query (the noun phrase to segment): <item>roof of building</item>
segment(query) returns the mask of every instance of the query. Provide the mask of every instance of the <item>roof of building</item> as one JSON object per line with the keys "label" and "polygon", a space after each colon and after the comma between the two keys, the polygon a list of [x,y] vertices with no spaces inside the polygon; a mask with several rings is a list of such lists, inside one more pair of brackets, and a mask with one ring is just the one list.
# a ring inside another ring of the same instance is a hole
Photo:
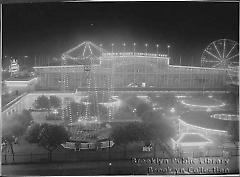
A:
{"label": "roof of building", "polygon": [[187,134],[183,134],[183,136],[178,139],[178,143],[193,143],[202,142],[200,143],[207,142],[211,142],[206,138],[204,137],[199,134],[195,133],[185,133]]}
{"label": "roof of building", "polygon": [[11,77],[6,80],[7,81],[29,81],[33,79],[35,77],[31,76],[21,76],[17,77]]}
{"label": "roof of building", "polygon": [[[201,111],[190,111],[188,112],[184,112],[186,113],[182,114],[180,119],[184,121],[185,123],[204,128],[217,130],[221,130],[225,131],[229,128],[228,126],[230,122],[230,121],[226,120],[215,119],[210,117],[212,113],[211,112]],[[232,122],[238,124],[238,122],[236,121],[231,121]]]}

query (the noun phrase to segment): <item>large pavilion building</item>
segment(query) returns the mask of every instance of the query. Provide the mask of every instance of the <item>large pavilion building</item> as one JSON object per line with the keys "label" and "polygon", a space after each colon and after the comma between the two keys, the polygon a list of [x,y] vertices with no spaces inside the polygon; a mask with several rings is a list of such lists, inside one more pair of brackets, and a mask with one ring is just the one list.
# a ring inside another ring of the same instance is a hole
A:
{"label": "large pavilion building", "polygon": [[[224,68],[212,68],[188,66],[169,65],[170,56],[162,54],[138,53],[134,52],[110,53],[101,48],[98,49],[98,54],[93,54],[93,49],[91,49],[92,43],[87,43],[86,41],[83,53],[80,58],[76,51],[77,47],[63,54],[61,65],[55,66],[42,66],[34,67],[39,77],[39,81],[37,85],[37,89],[42,90],[65,90],[74,91],[77,89],[81,89],[89,87],[97,89],[102,88],[122,89],[129,88],[135,89],[174,90],[225,90],[227,86],[234,76],[230,76],[229,69]],[[88,61],[87,60],[91,62],[80,63],[76,61]],[[90,49],[87,56],[87,48]],[[76,53],[74,57],[74,52]]]}

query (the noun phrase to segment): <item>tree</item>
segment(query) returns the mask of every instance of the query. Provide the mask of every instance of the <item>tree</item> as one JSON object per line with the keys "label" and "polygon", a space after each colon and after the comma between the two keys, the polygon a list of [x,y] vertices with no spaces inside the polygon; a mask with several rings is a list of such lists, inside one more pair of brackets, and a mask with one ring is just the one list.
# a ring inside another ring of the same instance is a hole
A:
{"label": "tree", "polygon": [[125,145],[129,143],[130,142],[128,134],[127,135],[125,126],[116,126],[118,127],[114,127],[111,133],[111,136],[110,137],[115,141],[113,142],[117,145]]}
{"label": "tree", "polygon": [[31,125],[27,130],[25,139],[30,143],[37,143],[39,142],[38,137],[39,139],[39,135],[41,131],[41,127],[42,128],[40,124],[36,123],[35,123]]}
{"label": "tree", "polygon": [[128,136],[129,142],[145,141],[148,137],[147,135],[146,137],[145,129],[144,131],[145,127],[144,124],[141,122],[132,122],[128,124],[127,124],[125,128],[126,130],[125,132]]}
{"label": "tree", "polygon": [[9,144],[11,151],[11,152],[14,157],[14,153],[13,144],[15,140],[14,136],[13,136],[10,134],[3,133],[5,132],[3,130],[2,138],[2,142],[6,142],[8,146]]}
{"label": "tree", "polygon": [[114,114],[114,118],[120,120],[137,120],[139,119],[127,105],[122,105]]}
{"label": "tree", "polygon": [[61,106],[61,99],[59,97],[55,96],[50,96],[49,100],[50,102],[50,107],[57,108]]}
{"label": "tree", "polygon": [[31,143],[36,143],[46,149],[49,153],[49,159],[51,162],[52,158],[52,153],[58,146],[67,141],[68,141],[69,137],[69,133],[68,132],[63,126],[46,124],[39,125],[33,124],[29,129],[26,136],[26,140]]}
{"label": "tree", "polygon": [[29,125],[30,125],[33,120],[32,116],[30,111],[26,110],[24,110],[21,112],[23,113],[18,116],[17,117],[19,124],[20,124],[24,127],[25,131]]}
{"label": "tree", "polygon": [[37,109],[47,109],[49,112],[50,108],[50,102],[48,98],[49,97],[47,97],[43,95],[41,96],[39,96],[35,101],[34,107]]}
{"label": "tree", "polygon": [[136,112],[137,116],[141,117],[145,112],[153,110],[152,109],[152,107],[148,104],[144,102],[143,102],[139,104],[138,103],[136,110]]}
{"label": "tree", "polygon": [[166,108],[174,106],[175,102],[176,104],[176,99],[174,95],[170,93],[166,93],[164,94],[160,96],[162,97],[152,97],[151,96],[152,100],[156,101],[162,106]]}
{"label": "tree", "polygon": [[142,114],[140,118],[141,118],[142,121],[148,124],[154,122],[158,121],[157,120],[162,118],[162,116],[158,113],[154,111],[150,110],[149,110],[147,111],[146,111]]}
{"label": "tree", "polygon": [[154,147],[156,150],[156,145],[160,145],[163,148],[168,152],[170,151],[166,148],[166,143],[169,139],[175,135],[175,131],[173,126],[171,124],[167,119],[163,118],[161,114],[157,112],[153,111],[147,111],[142,115],[142,119],[144,126],[143,132],[144,131],[146,135],[146,139],[148,139],[154,142]]}
{"label": "tree", "polygon": [[126,103],[129,107],[133,107],[136,108],[138,104],[142,103],[143,101],[135,96],[131,96],[133,97],[129,97],[126,99]]}
{"label": "tree", "polygon": [[122,146],[124,149],[124,155],[126,155],[127,144],[130,143],[130,139],[127,132],[125,131],[127,130],[125,126],[117,126],[113,128],[111,134],[110,133],[110,138],[113,139],[114,143],[119,146]]}
{"label": "tree", "polygon": [[23,135],[26,129],[26,124],[22,124],[19,120],[20,120],[21,115],[16,115],[16,116],[8,118],[9,119],[3,119],[2,124],[2,138],[4,142],[5,140],[10,147],[13,155],[14,155],[13,143],[15,142],[15,138],[16,138]]}
{"label": "tree", "polygon": [[125,125],[117,126],[113,128],[110,136],[113,140],[116,145],[123,146],[125,154],[126,154],[127,145],[130,143],[143,141],[145,142],[150,140],[149,135],[147,129],[147,127],[141,122],[132,122]]}

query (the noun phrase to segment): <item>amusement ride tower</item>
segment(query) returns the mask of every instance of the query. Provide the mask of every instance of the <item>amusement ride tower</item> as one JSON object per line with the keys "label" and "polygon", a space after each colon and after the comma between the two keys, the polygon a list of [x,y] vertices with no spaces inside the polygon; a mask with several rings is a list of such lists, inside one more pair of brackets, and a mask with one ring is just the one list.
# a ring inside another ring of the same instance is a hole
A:
{"label": "amusement ride tower", "polygon": [[[71,109],[71,104],[69,100],[65,100],[63,105],[67,106],[65,108],[67,115],[72,131],[75,136],[75,140],[84,141],[89,140],[90,142],[95,130],[99,129],[102,114],[99,108],[101,105],[98,104],[102,101],[107,101],[111,98],[112,86],[111,72],[101,81],[103,83],[97,83],[96,77],[96,70],[98,69],[98,65],[101,63],[101,59],[102,53],[107,51],[89,41],[86,41],[71,49],[66,52],[62,54],[62,68],[66,68],[70,65],[76,65],[77,70],[82,70],[81,75],[78,76],[81,81],[76,91],[74,96],[80,106],[77,107],[77,119],[74,117]],[[62,92],[69,90],[69,85],[68,87],[70,77],[63,70],[62,75]],[[107,108],[106,117],[107,115],[110,120],[112,115],[111,112],[112,112],[111,108]],[[103,89],[99,88],[102,84]],[[72,121],[76,120],[78,121]]]}

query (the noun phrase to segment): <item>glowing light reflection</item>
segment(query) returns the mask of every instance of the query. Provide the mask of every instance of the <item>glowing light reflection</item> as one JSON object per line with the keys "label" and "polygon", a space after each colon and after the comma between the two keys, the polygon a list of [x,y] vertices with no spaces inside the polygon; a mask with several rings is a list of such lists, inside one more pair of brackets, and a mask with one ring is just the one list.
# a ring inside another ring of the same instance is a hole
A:
{"label": "glowing light reflection", "polygon": [[186,122],[180,119],[178,119],[180,123],[181,122],[183,125],[195,128],[200,129],[207,131],[212,131],[220,133],[222,133],[226,134],[227,132],[228,131],[213,129],[211,129],[198,126],[186,123]]}
{"label": "glowing light reflection", "polygon": [[183,99],[181,102],[181,103],[187,106],[193,107],[206,108],[213,108],[222,107],[226,105],[223,101],[220,105],[198,105],[186,103]]}

